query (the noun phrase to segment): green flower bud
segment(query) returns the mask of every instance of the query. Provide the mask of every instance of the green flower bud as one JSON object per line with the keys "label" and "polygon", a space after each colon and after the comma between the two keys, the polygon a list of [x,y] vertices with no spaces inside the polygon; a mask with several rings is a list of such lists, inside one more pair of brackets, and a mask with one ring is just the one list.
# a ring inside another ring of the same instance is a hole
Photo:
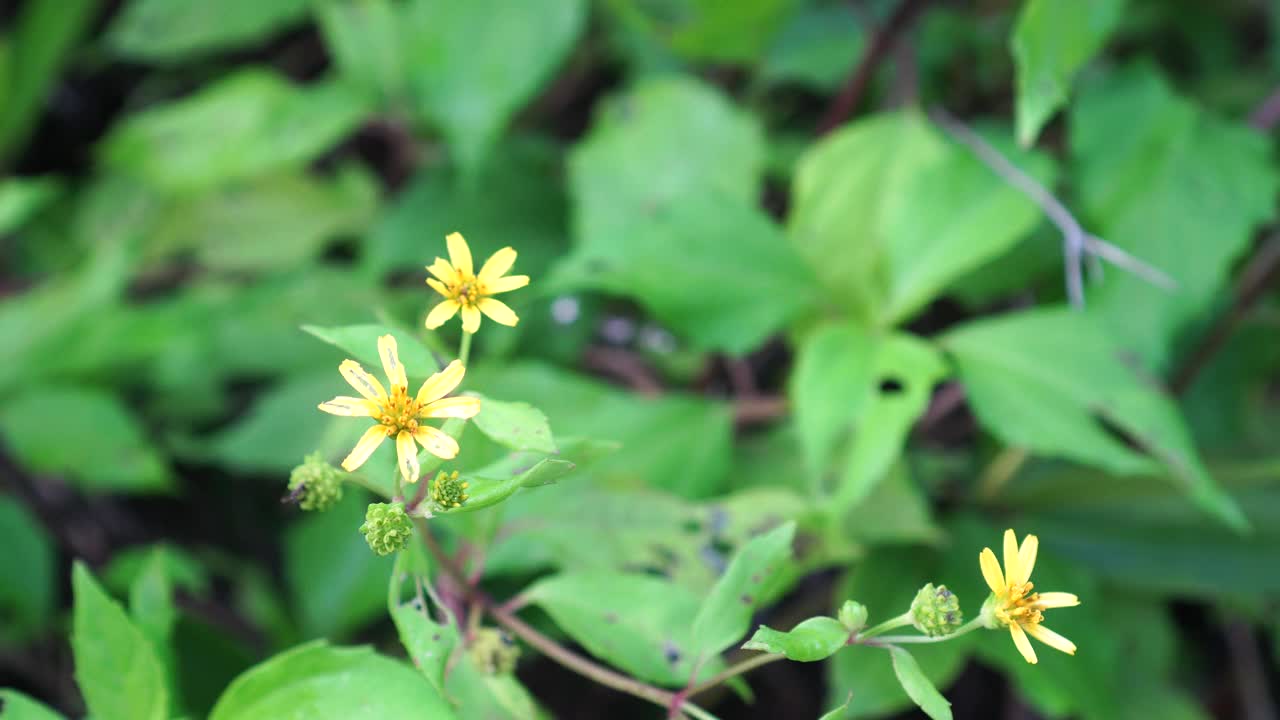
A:
{"label": "green flower bud", "polygon": [[365,522],[358,529],[365,537],[370,548],[379,555],[388,555],[404,548],[413,534],[413,524],[402,503],[375,503],[368,506]]}
{"label": "green flower bud", "polygon": [[914,627],[927,636],[941,636],[950,634],[962,625],[963,618],[958,599],[945,585],[935,586],[931,583],[921,587],[912,603],[911,612]]}
{"label": "green flower bud", "polygon": [[305,458],[303,464],[297,466],[292,470],[288,486],[290,493],[285,499],[286,502],[296,502],[303,511],[324,511],[335,505],[343,497],[342,476],[337,469],[328,463],[316,452]]}
{"label": "green flower bud", "polygon": [[431,494],[432,501],[439,509],[444,510],[461,507],[469,497],[465,490],[469,487],[469,482],[459,480],[459,473],[455,471],[448,473],[440,471],[432,483]]}
{"label": "green flower bud", "polygon": [[851,600],[847,600],[840,609],[838,613],[838,618],[844,627],[852,633],[861,630],[866,626],[868,617],[868,611],[866,607],[860,603],[855,602]]}
{"label": "green flower bud", "polygon": [[510,673],[514,671],[520,652],[519,647],[508,633],[494,628],[479,628],[476,632],[472,643],[468,650],[474,662],[481,671],[490,675]]}

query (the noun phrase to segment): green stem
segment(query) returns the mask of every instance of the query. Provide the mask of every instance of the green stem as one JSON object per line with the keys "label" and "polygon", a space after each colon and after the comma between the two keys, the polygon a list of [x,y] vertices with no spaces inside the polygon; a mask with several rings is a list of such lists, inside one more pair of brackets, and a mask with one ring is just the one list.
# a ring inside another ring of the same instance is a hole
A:
{"label": "green stem", "polygon": [[715,716],[697,706],[690,703],[685,703],[680,707],[681,711],[701,720],[718,720]]}
{"label": "green stem", "polygon": [[710,689],[732,678],[764,665],[785,659],[785,655],[778,653],[769,653],[756,655],[740,662],[724,670],[707,680],[692,686],[687,693],[691,697]]}
{"label": "green stem", "polygon": [[470,333],[463,330],[458,355],[460,361],[464,368],[468,366],[471,345],[473,333]]}
{"label": "green stem", "polygon": [[874,642],[878,645],[903,644],[915,644],[943,642],[954,639],[984,626],[982,618],[978,616],[952,633],[940,636],[885,636],[876,638]]}
{"label": "green stem", "polygon": [[893,629],[912,624],[913,620],[912,614],[909,611],[899,616],[892,618],[864,631],[858,633],[856,637],[858,640],[871,638]]}

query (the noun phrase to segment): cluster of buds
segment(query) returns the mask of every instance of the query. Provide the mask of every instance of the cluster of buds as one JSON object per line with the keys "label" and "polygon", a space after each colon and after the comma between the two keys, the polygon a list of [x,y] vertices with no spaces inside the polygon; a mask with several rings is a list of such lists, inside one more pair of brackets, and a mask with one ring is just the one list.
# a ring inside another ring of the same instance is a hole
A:
{"label": "cluster of buds", "polygon": [[431,500],[439,509],[444,510],[461,507],[469,497],[466,491],[469,487],[469,482],[459,480],[458,470],[448,473],[441,471],[436,475],[431,488]]}
{"label": "cluster of buds", "polygon": [[368,506],[365,522],[358,529],[364,536],[370,548],[379,555],[385,556],[403,549],[408,543],[413,534],[414,529],[412,521],[406,511],[403,503],[375,503]]}
{"label": "cluster of buds", "polygon": [[914,627],[922,633],[932,637],[944,636],[955,632],[963,623],[963,616],[957,596],[945,586],[929,583],[921,588],[912,602],[910,611]]}
{"label": "cluster of buds", "polygon": [[342,477],[337,468],[329,464],[316,452],[305,458],[303,463],[292,470],[288,486],[289,494],[285,497],[285,502],[296,502],[303,511],[326,511],[343,498]]}

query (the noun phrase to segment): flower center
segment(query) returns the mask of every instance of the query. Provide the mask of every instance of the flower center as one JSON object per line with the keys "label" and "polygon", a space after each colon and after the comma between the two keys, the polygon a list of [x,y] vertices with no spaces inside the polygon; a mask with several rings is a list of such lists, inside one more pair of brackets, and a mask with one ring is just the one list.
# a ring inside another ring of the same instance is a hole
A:
{"label": "flower center", "polygon": [[464,275],[459,272],[459,281],[448,288],[454,300],[463,306],[472,307],[475,305],[482,294],[482,290],[475,276]]}
{"label": "flower center", "polygon": [[1033,593],[1034,583],[1028,582],[1020,585],[1010,585],[1004,597],[995,610],[995,617],[1006,626],[1015,623],[1022,625],[1032,625],[1039,624],[1042,620],[1042,610],[1038,605],[1040,597],[1038,593]]}
{"label": "flower center", "polygon": [[379,420],[388,430],[388,435],[394,435],[402,430],[406,430],[412,433],[418,429],[418,417],[420,406],[416,399],[407,395],[407,388],[397,387],[392,387],[388,398],[382,402]]}

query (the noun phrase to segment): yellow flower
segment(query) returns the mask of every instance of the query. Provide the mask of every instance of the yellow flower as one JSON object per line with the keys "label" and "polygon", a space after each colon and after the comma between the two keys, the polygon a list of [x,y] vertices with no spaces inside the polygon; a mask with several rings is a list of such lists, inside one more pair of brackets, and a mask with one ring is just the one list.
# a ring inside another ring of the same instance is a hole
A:
{"label": "yellow flower", "polygon": [[441,430],[418,421],[429,418],[472,418],[480,411],[480,399],[472,397],[445,397],[459,385],[465,374],[465,368],[456,360],[424,382],[415,396],[409,397],[407,375],[398,357],[396,340],[390,334],[378,338],[379,354],[391,387],[389,394],[379,381],[353,360],[345,360],[339,367],[340,373],[363,397],[339,396],[318,406],[320,410],[334,415],[370,417],[378,423],[367,430],[341,465],[349,472],[358,469],[382,442],[389,437],[395,437],[400,472],[407,482],[416,482],[420,473],[415,442],[442,459],[453,459],[459,451],[458,442]]}
{"label": "yellow flower", "polygon": [[1004,573],[991,548],[984,548],[980,556],[981,571],[992,593],[981,611],[987,627],[1005,626],[1009,628],[1015,645],[1026,661],[1033,664],[1037,663],[1037,656],[1028,638],[1028,634],[1051,647],[1068,654],[1075,655],[1076,647],[1071,641],[1041,625],[1044,609],[1079,606],[1079,598],[1072,593],[1058,592],[1032,593],[1034,585],[1029,580],[1038,552],[1038,537],[1027,534],[1019,548],[1014,531],[1009,528],[1003,537]]}
{"label": "yellow flower", "polygon": [[454,232],[446,237],[450,261],[437,257],[427,270],[436,277],[426,279],[427,284],[446,299],[430,310],[425,323],[428,329],[437,329],[461,310],[464,332],[475,333],[480,325],[482,312],[501,325],[516,326],[519,318],[506,304],[489,296],[523,287],[529,283],[528,275],[506,276],[517,258],[517,252],[509,246],[494,253],[484,264],[478,274],[474,273],[471,252],[461,233]]}

